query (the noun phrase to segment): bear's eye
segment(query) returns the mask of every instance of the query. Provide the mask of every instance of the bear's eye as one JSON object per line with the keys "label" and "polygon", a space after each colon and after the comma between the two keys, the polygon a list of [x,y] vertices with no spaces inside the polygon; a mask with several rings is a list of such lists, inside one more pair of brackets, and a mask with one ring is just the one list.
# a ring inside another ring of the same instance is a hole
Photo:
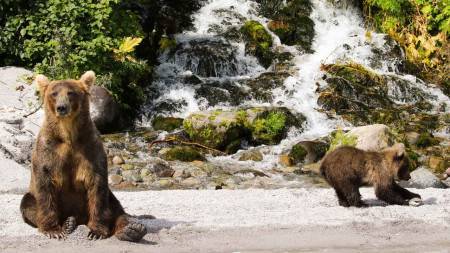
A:
{"label": "bear's eye", "polygon": [[52,92],[51,95],[52,97],[56,97],[58,94],[58,92]]}
{"label": "bear's eye", "polygon": [[71,97],[76,95],[76,93],[72,91],[70,91],[67,93],[69,97],[70,95]]}

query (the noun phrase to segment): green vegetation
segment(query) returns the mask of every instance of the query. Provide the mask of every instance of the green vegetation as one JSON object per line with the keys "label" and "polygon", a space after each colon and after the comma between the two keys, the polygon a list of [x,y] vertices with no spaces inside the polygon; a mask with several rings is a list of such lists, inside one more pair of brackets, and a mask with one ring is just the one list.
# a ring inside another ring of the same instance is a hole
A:
{"label": "green vegetation", "polygon": [[264,143],[272,145],[275,144],[281,140],[282,135],[285,131],[286,127],[286,115],[280,112],[269,112],[268,115],[262,115],[255,120],[252,125],[253,129],[252,134],[254,139]]}
{"label": "green vegetation", "polygon": [[158,116],[153,119],[152,124],[154,130],[161,130],[170,132],[174,130],[182,127],[183,123],[183,119],[181,118],[167,117]]}
{"label": "green vegetation", "polygon": [[272,38],[270,34],[266,30],[262,24],[253,20],[249,20],[243,25],[240,30],[246,42],[246,52],[257,57],[260,63],[265,67],[269,67],[272,61],[273,55],[270,49],[272,46]]}
{"label": "green vegetation", "polygon": [[297,164],[303,162],[304,162],[307,152],[305,148],[301,145],[299,144],[295,144],[292,148],[289,154],[289,156],[292,160],[293,164]]}
{"label": "green vegetation", "polygon": [[328,152],[329,150],[329,152],[334,150],[335,149],[340,146],[352,146],[352,147],[356,146],[357,142],[357,137],[353,135],[347,134],[342,130],[340,129],[332,133],[330,145]]}
{"label": "green vegetation", "polygon": [[[174,40],[165,38],[191,25],[191,13],[200,7],[199,0],[190,0],[179,2],[170,1],[142,0],[135,1],[127,0],[70,0],[5,0],[0,2],[0,66],[14,65],[29,68],[46,75],[53,79],[78,78],[84,71],[93,70],[98,74],[98,84],[108,88],[122,106],[126,116],[133,117],[140,104],[145,100],[144,90],[151,81],[152,66],[156,63],[156,57],[159,50],[174,46]],[[166,12],[160,12],[163,7]]]}
{"label": "green vegetation", "polygon": [[420,76],[425,79],[442,85],[444,89],[448,89],[449,83],[448,60],[450,56],[450,47],[448,41],[450,30],[450,0],[363,0],[365,16],[371,26],[377,30],[388,34],[398,42],[405,50],[408,61],[421,70]]}
{"label": "green vegetation", "polygon": [[205,159],[203,155],[200,152],[193,148],[188,146],[178,146],[168,150],[164,155],[164,159],[169,161],[180,160],[178,161],[189,162],[198,160],[200,161],[204,161]]}

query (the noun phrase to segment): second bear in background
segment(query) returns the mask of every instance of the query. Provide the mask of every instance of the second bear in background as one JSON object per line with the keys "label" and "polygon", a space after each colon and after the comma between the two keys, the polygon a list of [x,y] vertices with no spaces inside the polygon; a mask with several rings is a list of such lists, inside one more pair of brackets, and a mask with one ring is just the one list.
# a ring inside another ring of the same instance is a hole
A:
{"label": "second bear in background", "polygon": [[380,152],[373,152],[365,151],[352,147],[340,147],[326,155],[321,165],[320,169],[321,173],[329,184],[335,189],[340,205],[346,207],[353,206],[362,207],[367,205],[361,200],[359,187],[366,185],[373,185],[375,189],[375,193],[378,198],[390,204],[405,205],[411,205],[416,206],[421,204],[421,196],[411,192],[398,185],[395,180],[410,180],[409,167],[409,161],[403,144],[395,144],[395,145]]}

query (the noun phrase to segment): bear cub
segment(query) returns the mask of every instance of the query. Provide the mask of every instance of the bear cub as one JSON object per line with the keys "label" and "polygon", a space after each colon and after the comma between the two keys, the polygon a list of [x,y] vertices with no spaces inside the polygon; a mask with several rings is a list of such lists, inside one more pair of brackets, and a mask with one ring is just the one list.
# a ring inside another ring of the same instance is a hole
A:
{"label": "bear cub", "polygon": [[391,147],[385,149],[380,152],[375,152],[365,151],[352,147],[344,146],[336,149],[326,155],[322,162],[320,169],[321,174],[326,180],[335,190],[340,205],[346,207],[352,206],[359,207],[363,207],[367,206],[361,199],[359,187],[367,185],[374,185],[376,197],[390,204],[417,206],[421,204],[421,196],[405,189],[398,185],[395,180],[410,180],[409,167],[409,161],[406,155],[405,147],[401,142]]}
{"label": "bear cub", "polygon": [[119,240],[138,241],[146,234],[146,228],[141,224],[132,221],[108,186],[107,158],[99,134],[92,121],[89,112],[89,88],[95,83],[95,73],[89,70],[78,80],[60,80],[50,82],[44,75],[38,75],[36,79],[43,101],[43,105],[45,112],[45,119],[37,138],[32,155],[32,173],[29,192],[25,194],[21,202],[20,209],[25,222],[51,238],[64,238],[70,233],[74,231],[78,225],[86,225],[90,230],[88,239],[102,239],[115,235]]}

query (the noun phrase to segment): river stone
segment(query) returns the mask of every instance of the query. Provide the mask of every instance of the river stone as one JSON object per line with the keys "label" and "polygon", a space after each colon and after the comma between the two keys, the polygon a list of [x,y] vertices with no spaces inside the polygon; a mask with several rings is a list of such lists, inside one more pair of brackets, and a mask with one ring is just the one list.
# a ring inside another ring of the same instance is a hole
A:
{"label": "river stone", "polygon": [[261,161],[263,160],[263,156],[261,152],[259,150],[255,149],[251,149],[251,150],[242,151],[240,154],[239,161],[250,161],[248,160],[255,161]]}
{"label": "river stone", "polygon": [[153,157],[147,161],[148,163],[145,169],[147,169],[151,172],[158,177],[171,177],[174,175],[175,171],[167,162],[162,159],[154,157]]}
{"label": "river stone", "polygon": [[314,163],[318,161],[325,155],[329,145],[326,143],[319,141],[301,141],[294,145],[290,151],[289,156],[294,164],[302,163],[307,164]]}
{"label": "river stone", "polygon": [[379,124],[372,125],[364,126],[354,128],[345,135],[357,136],[357,141],[356,148],[358,148],[367,151],[380,151],[385,148],[392,146],[395,143],[393,134],[391,132],[389,127],[385,125]]}
{"label": "river stone", "polygon": [[182,182],[181,180],[181,185],[182,185],[189,188],[198,187],[202,186],[201,185],[201,181],[200,180],[196,178],[191,177],[186,179],[185,178]]}
{"label": "river stone", "polygon": [[111,185],[116,185],[120,184],[123,180],[123,177],[121,175],[113,174],[111,175],[109,175],[109,181]]}
{"label": "river stone", "polygon": [[112,163],[115,165],[119,165],[124,164],[124,160],[119,156],[114,156],[112,160]]}
{"label": "river stone", "polygon": [[432,172],[422,166],[411,173],[411,178],[408,182],[402,181],[400,182],[402,186],[407,187],[423,189],[426,188],[447,188],[445,184],[440,181]]}

